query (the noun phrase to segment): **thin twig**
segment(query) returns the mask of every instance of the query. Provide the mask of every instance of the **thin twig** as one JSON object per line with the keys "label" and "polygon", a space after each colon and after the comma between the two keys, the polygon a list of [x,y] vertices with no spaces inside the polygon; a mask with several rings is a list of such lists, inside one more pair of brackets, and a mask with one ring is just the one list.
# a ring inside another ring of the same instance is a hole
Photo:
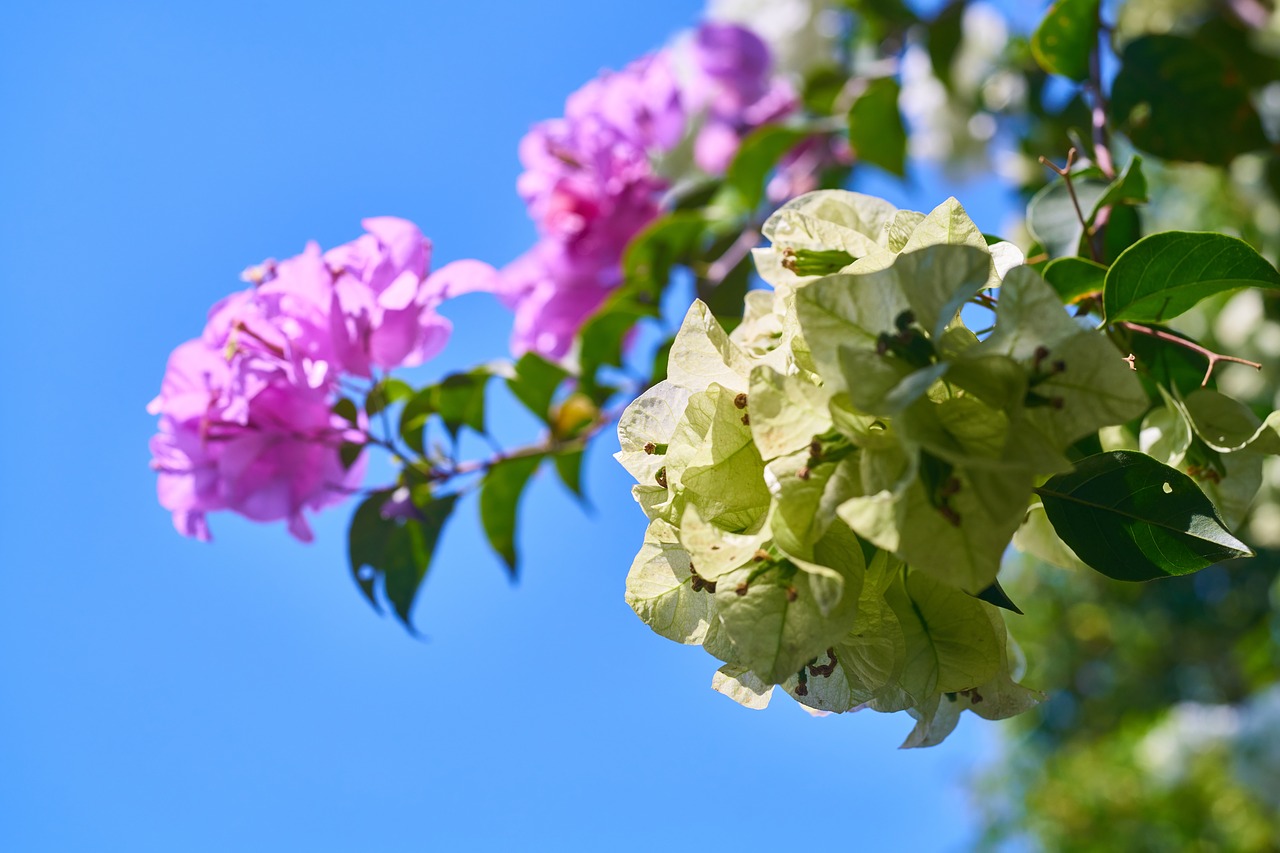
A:
{"label": "thin twig", "polygon": [[709,265],[705,278],[708,284],[712,288],[718,287],[760,241],[761,234],[758,228],[752,227],[744,231],[734,243],[729,246],[722,255]]}
{"label": "thin twig", "polygon": [[1195,342],[1163,330],[1127,321],[1119,321],[1114,325],[1129,331],[1150,336],[1179,346],[1202,355],[1208,360],[1208,365],[1200,387],[1206,387],[1218,362],[1238,363],[1252,367],[1257,370],[1262,370],[1262,364],[1234,356],[1217,353]]}
{"label": "thin twig", "polygon": [[[1073,185],[1071,171],[1077,152],[1076,148],[1072,147],[1068,151],[1065,167],[1059,167],[1043,155],[1038,158],[1040,163],[1062,177],[1077,216],[1086,236],[1091,238],[1092,234],[1088,223],[1081,209],[1078,198]],[[1099,255],[1093,242],[1090,238],[1087,242],[1093,260],[1099,263]]]}

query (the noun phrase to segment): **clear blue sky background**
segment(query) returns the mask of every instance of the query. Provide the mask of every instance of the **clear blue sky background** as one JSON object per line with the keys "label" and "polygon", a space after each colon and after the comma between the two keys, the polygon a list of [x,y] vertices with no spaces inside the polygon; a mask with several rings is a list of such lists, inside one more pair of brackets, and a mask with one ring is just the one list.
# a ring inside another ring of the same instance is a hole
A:
{"label": "clear blue sky background", "polygon": [[[244,265],[297,252],[311,237],[328,246],[357,236],[361,217],[387,213],[415,219],[436,243],[436,263],[473,255],[502,263],[526,247],[534,234],[514,190],[517,140],[533,121],[560,113],[565,96],[602,67],[622,65],[697,19],[697,0],[650,0],[642,6],[576,0],[472,3],[25,3],[8,8],[0,35],[0,250],[7,319],[0,355],[8,371],[0,408],[0,850],[685,849],[830,842],[867,849],[957,850],[972,833],[964,778],[994,742],[990,725],[966,718],[954,739],[936,750],[896,752],[912,721],[869,713],[813,720],[783,698],[766,712],[748,712],[710,690],[712,658],[653,636],[622,602],[623,579],[645,527],[606,439],[591,452],[587,482],[598,512],[585,517],[550,475],[534,482],[522,512],[525,577],[514,588],[481,540],[473,501],[452,523],[415,616],[428,641],[415,641],[362,602],[345,568],[346,506],[317,518],[317,543],[302,547],[282,529],[215,515],[212,546],[179,538],[155,500],[147,443],[155,422],[146,413],[171,347],[199,332],[207,306],[234,288]],[[423,379],[505,353],[509,316],[479,295],[449,306],[458,333]],[[973,187],[966,200],[984,228],[998,228],[1003,202],[992,190]],[[934,179],[910,191],[881,180],[875,187],[922,206],[943,198]],[[502,407],[503,434],[533,436],[532,425]]]}

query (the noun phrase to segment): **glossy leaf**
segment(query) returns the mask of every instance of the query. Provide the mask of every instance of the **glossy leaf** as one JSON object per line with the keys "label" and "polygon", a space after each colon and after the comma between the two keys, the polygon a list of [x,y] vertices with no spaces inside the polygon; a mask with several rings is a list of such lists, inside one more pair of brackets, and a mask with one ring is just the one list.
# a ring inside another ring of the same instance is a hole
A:
{"label": "glossy leaf", "polygon": [[1206,297],[1225,291],[1251,286],[1280,291],[1280,273],[1243,240],[1221,234],[1193,232],[1161,232],[1142,239],[1123,253],[1107,273],[1104,290],[1104,307],[1108,321],[1161,322],[1185,312]]}
{"label": "glossy leaf", "polygon": [[378,414],[396,402],[409,399],[414,393],[412,387],[405,382],[393,377],[386,377],[378,382],[370,392],[366,399],[365,404],[366,413],[371,417]]}
{"label": "glossy leaf", "polygon": [[1080,462],[1073,472],[1052,478],[1038,490],[1053,529],[1081,560],[1104,575],[1118,580],[1139,581],[1190,573],[1227,559],[1253,555],[1249,548],[1227,530],[1212,503],[1188,476],[1139,452],[1113,451],[1092,456]]}

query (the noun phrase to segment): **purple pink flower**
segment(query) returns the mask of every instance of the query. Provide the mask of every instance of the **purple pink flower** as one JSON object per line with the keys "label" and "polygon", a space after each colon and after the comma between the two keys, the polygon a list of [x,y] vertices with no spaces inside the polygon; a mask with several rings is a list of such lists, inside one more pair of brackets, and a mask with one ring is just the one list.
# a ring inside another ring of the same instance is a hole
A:
{"label": "purple pink flower", "polygon": [[151,445],[160,503],[173,514],[175,526],[182,534],[208,540],[207,512],[227,509],[257,521],[287,520],[290,533],[307,542],[312,535],[303,510],[317,510],[345,499],[363,480],[363,458],[344,466],[340,452],[343,443],[363,444],[368,440],[362,423],[353,424],[333,412],[342,376],[371,377],[374,370],[417,364],[441,351],[451,327],[435,310],[451,293],[427,277],[431,245],[412,222],[389,217],[364,220],[367,234],[323,254],[313,242],[299,255],[280,262],[269,260],[244,272],[252,287],[228,296],[211,309],[203,335],[176,348],[170,357],[160,393],[147,409],[161,418]]}

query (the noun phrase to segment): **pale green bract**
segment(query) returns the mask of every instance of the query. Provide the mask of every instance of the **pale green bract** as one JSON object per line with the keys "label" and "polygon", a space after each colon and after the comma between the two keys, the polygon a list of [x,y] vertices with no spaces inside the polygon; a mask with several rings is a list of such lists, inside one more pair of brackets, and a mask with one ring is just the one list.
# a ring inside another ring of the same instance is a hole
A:
{"label": "pale green bract", "polygon": [[[758,272],[773,288],[748,293],[743,321],[728,335],[701,301],[691,307],[670,349],[668,377],[635,400],[619,419],[620,461],[638,482],[633,494],[652,522],[627,580],[627,602],[654,631],[678,642],[700,645],[723,662],[712,687],[749,707],[764,707],[775,686],[816,712],[908,710],[917,722],[904,747],[940,743],[965,709],[995,720],[1034,706],[1040,695],[1015,683],[1001,610],[978,598],[995,580],[1002,556],[1032,507],[1035,487],[1047,477],[1072,469],[1066,455],[1075,442],[1103,427],[1139,418],[1148,406],[1142,386],[1104,335],[1074,322],[1055,293],[1008,243],[991,247],[954,198],[925,215],[850,191],[823,191],[799,197],[775,213],[762,229],[773,245],[753,252]],[[982,293],[997,297],[995,329],[981,339],[966,327],[961,310]],[[1271,433],[1232,422],[1221,427],[1224,442],[1267,442]]]}

